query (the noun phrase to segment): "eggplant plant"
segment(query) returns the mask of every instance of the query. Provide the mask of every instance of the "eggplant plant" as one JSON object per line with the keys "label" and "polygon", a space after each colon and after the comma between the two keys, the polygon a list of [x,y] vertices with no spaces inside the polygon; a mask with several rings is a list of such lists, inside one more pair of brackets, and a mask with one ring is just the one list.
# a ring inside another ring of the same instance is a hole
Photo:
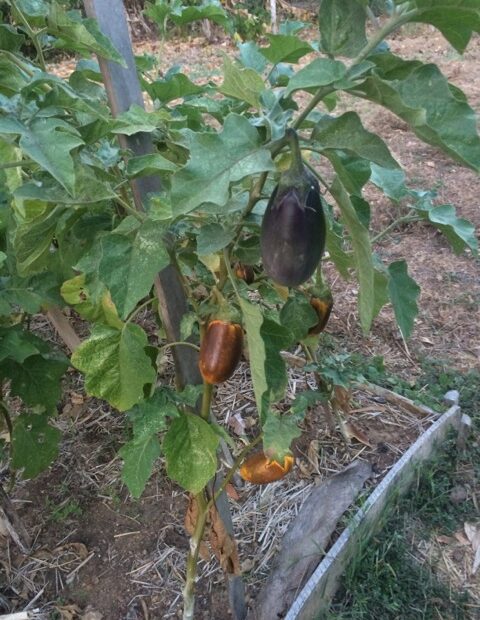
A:
{"label": "eggplant plant", "polygon": [[[124,59],[94,21],[53,1],[8,0],[12,22],[0,24],[0,374],[3,390],[0,410],[11,439],[2,456],[27,479],[47,468],[57,454],[60,432],[52,425],[67,360],[29,331],[29,317],[50,307],[67,306],[90,326],[90,334],[73,353],[69,363],[84,375],[87,394],[106,400],[113,409],[127,413],[132,435],[119,452],[123,462],[122,479],[134,497],[140,497],[158,458],[165,458],[167,475],[190,494],[194,518],[184,594],[184,618],[193,618],[196,569],[201,540],[208,540],[217,498],[239,468],[252,483],[279,479],[293,468],[291,445],[309,405],[329,397],[336,381],[324,376],[316,348],[333,304],[323,269],[326,264],[358,289],[358,319],[366,334],[383,306],[391,303],[401,334],[406,340],[413,331],[419,290],[403,259],[386,265],[375,253],[364,189],[371,183],[396,204],[408,198],[418,205],[415,216],[440,229],[455,252],[478,253],[473,225],[456,215],[453,205],[437,205],[422,192],[408,187],[405,175],[384,140],[365,128],[357,111],[337,112],[339,99],[383,106],[402,119],[419,138],[445,152],[460,165],[480,169],[480,144],[473,112],[464,94],[434,64],[402,58],[390,51],[387,38],[409,23],[429,24],[437,28],[460,55],[464,52],[474,32],[480,32],[480,1],[416,0],[395,3],[379,29],[367,28],[366,3],[361,0],[322,0],[315,34],[303,24],[286,22],[262,44],[242,42],[223,62],[221,83],[196,84],[178,67],[159,71],[154,57],[137,57],[137,69],[150,112],[137,105],[114,118],[109,108],[99,68],[92,55],[124,65]],[[210,416],[214,385],[231,377],[242,353],[246,346],[259,423],[257,436],[244,436],[241,449]],[[178,271],[188,300],[180,341],[165,343],[161,324],[156,336],[148,335],[135,318],[149,304],[157,315],[153,288],[157,274],[171,265]],[[158,360],[168,347],[180,352],[183,346],[199,350],[203,385],[188,385],[179,390],[158,380]],[[287,372],[282,352],[300,343],[319,381],[317,390],[308,390],[278,408],[285,399]],[[66,80],[49,71],[45,59],[53,47],[77,55],[76,68]],[[129,181],[154,175],[161,177],[162,190],[150,194],[142,212],[136,209]],[[207,488],[219,468],[217,450],[221,440],[234,445],[235,459],[218,490]],[[156,151],[141,155],[121,150],[117,136],[150,133]],[[229,23],[219,4],[206,3],[169,19],[202,19],[212,14],[221,26]],[[147,2],[146,14],[164,28],[165,1]],[[12,415],[7,402],[14,396],[22,399],[24,410]],[[231,571],[239,572],[238,557],[231,551]]]}

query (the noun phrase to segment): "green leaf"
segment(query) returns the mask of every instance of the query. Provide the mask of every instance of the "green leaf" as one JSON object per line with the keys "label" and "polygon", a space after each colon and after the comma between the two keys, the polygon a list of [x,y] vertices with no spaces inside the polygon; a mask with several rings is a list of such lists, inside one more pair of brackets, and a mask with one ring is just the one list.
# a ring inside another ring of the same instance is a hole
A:
{"label": "green leaf", "polygon": [[140,132],[151,133],[160,128],[164,128],[166,119],[162,113],[148,112],[142,107],[134,103],[129,109],[118,116],[111,124],[111,132],[118,133],[130,136]]}
{"label": "green leaf", "polygon": [[186,129],[185,133],[190,151],[190,161],[172,177],[172,202],[174,215],[188,213],[203,203],[209,202],[221,206],[225,205],[229,197],[229,185],[248,176],[261,172],[275,169],[269,151],[262,147],[261,140],[256,130],[247,119],[232,113],[226,118],[222,133],[217,134],[212,132],[196,133]]}
{"label": "green leaf", "polygon": [[9,359],[21,364],[29,357],[35,355],[45,352],[46,343],[33,334],[22,329],[21,326],[13,326],[6,328],[0,328],[0,362]]}
{"label": "green leaf", "polygon": [[430,64],[425,65],[418,61],[406,61],[389,53],[382,53],[369,57],[376,65],[376,69],[362,84],[356,87],[355,94],[385,106],[409,124],[418,137],[428,143],[439,147],[456,160],[476,170],[480,170],[480,139],[477,133],[475,114],[471,107],[452,92],[448,82],[436,65]]}
{"label": "green leaf", "polygon": [[255,108],[260,108],[260,95],[265,88],[263,80],[255,70],[247,68],[243,69],[239,68],[227,57],[225,57],[223,66],[224,80],[219,89],[220,92],[227,96],[247,102],[251,106]]}
{"label": "green leaf", "polygon": [[329,85],[344,77],[346,72],[346,66],[341,62],[326,58],[317,58],[300,70],[291,78],[285,91],[285,96],[297,90],[304,90],[309,91],[318,89],[319,87]]}
{"label": "green leaf", "polygon": [[415,281],[408,275],[406,262],[403,260],[391,263],[388,267],[388,272],[390,276],[388,287],[390,299],[394,309],[395,316],[401,332],[404,338],[408,339],[414,327],[414,320],[418,313],[417,299],[420,293],[420,288]]}
{"label": "green leaf", "polygon": [[64,211],[63,207],[52,207],[43,203],[35,202],[31,202],[31,214],[37,213],[37,214],[22,221],[18,224],[13,236],[13,246],[17,263],[17,268],[19,275],[24,276],[42,271],[47,263],[50,256],[50,250],[57,226],[60,217]]}
{"label": "green leaf", "polygon": [[418,10],[413,12],[409,22],[418,22],[431,24],[436,27],[456,50],[460,53],[464,52],[471,38],[473,32],[480,32],[480,6],[477,0],[414,0],[413,4]]}
{"label": "green leaf", "polygon": [[185,414],[173,420],[165,436],[162,447],[166,457],[166,466],[169,477],[178,483],[184,489],[194,494],[198,494],[215,474],[217,467],[217,459],[216,452],[219,441],[218,435],[211,429],[209,424],[199,416],[190,414]]}
{"label": "green leaf", "polygon": [[287,454],[291,453],[290,448],[292,441],[303,433],[298,426],[301,417],[290,414],[279,415],[269,411],[263,426],[263,449],[276,460],[281,463]]}
{"label": "green leaf", "polygon": [[94,53],[108,60],[114,61],[126,68],[126,63],[123,57],[115,48],[112,44],[109,38],[104,35],[100,30],[97,21],[93,19],[83,19],[79,12],[70,12],[67,14],[63,8],[55,2],[51,2],[48,17],[48,31],[59,39],[54,46],[59,47],[64,47],[71,51],[74,50],[87,57]]}
{"label": "green leaf", "polygon": [[117,310],[111,298],[110,293],[103,284],[97,281],[87,282],[86,274],[80,274],[64,282],[61,287],[61,294],[63,298],[68,304],[72,305],[81,317],[94,322],[104,323],[110,326],[118,329],[122,329],[123,323],[119,317]]}
{"label": "green leaf", "polygon": [[325,115],[316,125],[312,133],[312,141],[329,157],[329,149],[340,149],[351,155],[362,158],[389,169],[398,169],[399,165],[394,159],[384,141],[377,135],[368,131],[363,127],[360,117],[354,112],[347,112],[338,117],[332,117]]}
{"label": "green leaf", "polygon": [[145,350],[148,343],[146,334],[139,326],[131,324],[125,324],[121,331],[101,324],[95,326],[89,339],[83,342],[77,350],[73,353],[71,361],[74,366],[85,374],[86,388],[88,394],[105,399],[113,406],[122,411],[129,409],[144,398],[144,386],[154,382],[156,374],[149,357]]}
{"label": "green leaf", "polygon": [[455,207],[449,204],[445,204],[434,207],[428,211],[428,220],[445,235],[451,245],[454,252],[458,255],[462,253],[466,247],[469,247],[474,254],[478,254],[478,242],[476,237],[474,225],[466,219],[457,217]]}
{"label": "green leaf", "polygon": [[133,157],[128,160],[126,169],[127,175],[131,178],[135,178],[141,176],[155,175],[159,172],[174,172],[178,169],[178,165],[159,154],[155,153],[156,154],[140,155],[142,156]]}
{"label": "green leaf", "polygon": [[374,272],[373,268],[371,246],[368,231],[362,224],[352,204],[349,196],[345,189],[337,177],[331,187],[331,192],[335,199],[339,207],[346,226],[351,236],[351,241],[353,249],[355,266],[357,277],[359,284],[359,306],[360,322],[363,330],[366,334],[370,328],[374,313]]}
{"label": "green leaf", "polygon": [[117,229],[101,238],[101,257],[98,264],[98,276],[110,291],[112,299],[118,311],[121,318],[126,318],[140,300],[148,294],[159,271],[166,267],[171,262],[163,241],[165,231],[164,226],[159,222],[146,220],[142,224],[126,234],[121,234],[121,230]]}
{"label": "green leaf", "polygon": [[147,435],[139,438],[134,438],[120,449],[118,453],[124,462],[122,470],[121,479],[127,486],[131,495],[135,498],[139,498],[143,492],[146,484],[151,475],[154,463],[161,453],[160,444],[158,438],[153,435]]}
{"label": "green leaf", "polygon": [[328,156],[340,180],[350,195],[362,196],[362,189],[369,179],[371,174],[371,164],[368,160],[353,156],[339,150],[338,151],[330,150]]}
{"label": "green leaf", "polygon": [[15,420],[12,438],[12,468],[17,469],[23,469],[22,477],[26,479],[35,477],[49,466],[58,454],[58,446],[61,436],[60,431],[48,424],[48,416],[36,414],[22,414]]}
{"label": "green leaf", "polygon": [[393,200],[398,201],[406,195],[408,191],[405,185],[405,173],[400,169],[393,169],[385,168],[371,162],[371,175],[370,179],[372,183],[381,189],[385,195]]}
{"label": "green leaf", "polygon": [[293,336],[294,342],[300,341],[306,337],[310,328],[317,324],[318,318],[316,313],[306,296],[302,294],[295,294],[295,296],[289,298],[283,307],[280,313],[280,322]]}
{"label": "green leaf", "polygon": [[285,391],[287,379],[284,361],[280,355],[280,351],[291,343],[292,335],[283,327],[271,320],[264,318],[258,307],[242,299],[240,305],[243,316],[247,338],[251,373],[257,407],[261,421],[265,419],[269,403],[281,399]]}
{"label": "green leaf", "polygon": [[49,355],[34,355],[27,357],[21,364],[13,363],[3,364],[0,373],[11,378],[11,394],[19,397],[29,406],[41,405],[48,410],[53,410],[61,397],[61,379],[68,367],[68,362],[63,355],[53,353]]}
{"label": "green leaf", "polygon": [[0,133],[20,135],[19,145],[26,156],[31,158],[52,175],[70,194],[74,193],[75,176],[74,163],[70,153],[73,149],[83,144],[83,140],[79,136],[76,129],[61,119],[53,118],[35,118],[28,127],[15,119],[7,117],[0,117]]}
{"label": "green leaf", "polygon": [[230,22],[226,13],[219,2],[208,0],[199,5],[194,6],[175,3],[169,6],[164,4],[163,0],[156,0],[155,4],[147,3],[147,8],[145,12],[150,18],[157,22],[161,29],[163,29],[167,18],[174,22],[176,25],[181,26],[199,20],[207,19],[229,30],[230,26]]}
{"label": "green leaf", "polygon": [[270,44],[268,48],[260,48],[260,52],[274,65],[283,62],[297,63],[299,59],[313,51],[313,48],[306,42],[294,35],[268,34],[267,38]]}
{"label": "green leaf", "polygon": [[266,58],[261,54],[260,49],[257,44],[251,41],[239,44],[238,46],[240,53],[239,59],[245,67],[255,70],[259,74],[264,71],[267,63]]}
{"label": "green leaf", "polygon": [[8,24],[0,24],[0,50],[6,50],[10,52],[16,52],[21,48],[25,41],[25,37],[21,34],[13,27]]}
{"label": "green leaf", "polygon": [[231,242],[235,235],[235,231],[232,229],[225,228],[219,224],[213,223],[211,224],[206,224],[200,228],[197,238],[197,252],[199,256],[202,256],[214,253],[226,247]]}
{"label": "green leaf", "polygon": [[157,389],[153,396],[135,406],[129,413],[129,417],[133,424],[133,438],[119,450],[119,454],[124,461],[122,472],[122,480],[127,486],[132,496],[136,498],[140,497],[151,474],[154,463],[160,454],[160,444],[157,436],[159,432],[166,430],[168,417],[178,417],[178,411],[172,400],[168,389]]}
{"label": "green leaf", "polygon": [[351,58],[358,54],[367,43],[365,27],[366,18],[365,3],[355,0],[322,0],[319,13],[319,23],[322,49],[326,53],[333,56],[340,55]]}
{"label": "green leaf", "polygon": [[147,85],[147,90],[152,99],[161,101],[163,103],[167,103],[172,100],[198,94],[204,92],[205,88],[195,84],[185,75],[181,73],[175,73],[162,80],[157,80]]}
{"label": "green leaf", "polygon": [[28,278],[21,278],[16,276],[7,278],[0,278],[0,314],[9,315],[12,311],[12,307],[16,306],[31,314],[39,312],[42,306],[48,304],[57,304],[61,303],[61,299],[58,293],[58,287],[59,283],[55,274],[48,272],[43,272]]}

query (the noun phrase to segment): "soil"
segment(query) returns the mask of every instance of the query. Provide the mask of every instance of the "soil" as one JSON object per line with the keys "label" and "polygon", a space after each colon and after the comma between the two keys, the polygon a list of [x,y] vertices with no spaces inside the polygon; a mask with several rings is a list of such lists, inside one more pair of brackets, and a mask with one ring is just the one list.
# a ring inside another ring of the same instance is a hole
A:
{"label": "soil", "polygon": [[[187,497],[163,475],[161,461],[141,500],[131,500],[120,479],[121,463],[115,452],[125,439],[125,416],[111,412],[104,403],[82,396],[81,378],[72,372],[59,421],[65,436],[58,461],[37,479],[17,484],[11,496],[34,542],[34,555],[25,557],[9,542],[0,553],[0,578],[5,580],[0,610],[22,610],[30,601],[46,617],[121,620],[140,618],[178,618],[181,614],[181,594],[188,541],[183,526]],[[420,374],[420,361],[426,357],[446,360],[460,372],[479,366],[480,348],[478,337],[480,286],[477,260],[467,253],[455,257],[445,238],[425,223],[394,230],[375,247],[386,262],[407,257],[410,273],[421,286],[420,310],[413,338],[406,344],[398,334],[391,309],[383,309],[368,336],[362,334],[357,321],[355,285],[343,282],[330,271],[335,304],[327,332],[348,350],[384,357],[387,368],[409,380]],[[261,585],[281,536],[310,485],[338,470],[357,456],[374,461],[378,480],[433,419],[408,414],[382,400],[360,391],[351,394],[350,416],[359,437],[366,437],[371,447],[357,440],[348,446],[327,430],[324,412],[318,407],[305,422],[305,432],[295,445],[298,466],[287,482],[258,490],[239,486],[231,505],[249,597],[253,598]],[[410,186],[425,189],[437,188],[438,204],[453,203],[459,215],[479,226],[478,176],[449,159],[438,150],[419,141],[403,122],[384,110],[363,102],[356,105],[366,126],[382,136],[407,173]],[[450,80],[467,94],[471,107],[480,108],[480,47],[475,39],[462,59],[433,28],[412,26],[390,40],[392,51],[411,59],[437,63]],[[223,53],[233,56],[236,51],[228,41],[219,40],[211,44],[200,38],[162,43],[145,41],[135,43],[135,52],[161,55],[161,70],[180,63],[191,78],[200,82],[219,78]],[[200,564],[196,618],[223,620],[230,617],[223,579],[215,560]],[[220,421],[239,410],[247,424],[255,411],[246,369],[242,367],[232,380],[219,389],[223,408],[215,413]],[[374,229],[380,231],[398,216],[399,208],[373,189],[368,190]],[[54,67],[57,74],[68,75],[74,67],[70,60]],[[302,374],[292,370],[290,391],[303,384]]]}

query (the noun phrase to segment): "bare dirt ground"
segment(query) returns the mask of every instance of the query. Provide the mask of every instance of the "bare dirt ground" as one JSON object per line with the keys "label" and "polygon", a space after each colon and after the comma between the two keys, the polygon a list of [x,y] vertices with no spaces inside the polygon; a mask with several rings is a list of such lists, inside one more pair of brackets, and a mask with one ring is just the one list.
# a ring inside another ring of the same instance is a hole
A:
{"label": "bare dirt ground", "polygon": [[[22,556],[9,541],[0,548],[0,582],[4,581],[0,609],[13,610],[40,608],[46,617],[121,620],[180,617],[181,593],[188,542],[183,525],[187,497],[163,475],[162,462],[140,501],[133,501],[120,481],[121,460],[115,454],[127,437],[124,417],[109,410],[104,403],[83,396],[81,381],[76,373],[69,374],[60,424],[65,435],[59,460],[35,481],[18,484],[13,493],[15,504],[35,542],[33,556]],[[386,262],[406,257],[411,275],[421,285],[420,312],[412,339],[406,345],[399,336],[390,308],[382,311],[368,336],[362,336],[357,320],[355,285],[341,281],[330,271],[335,305],[327,331],[345,350],[384,357],[387,368],[409,380],[418,374],[423,357],[444,359],[461,372],[479,366],[480,346],[478,335],[480,292],[478,261],[469,254],[454,256],[445,238],[426,224],[416,224],[391,232],[376,249]],[[355,441],[350,447],[327,432],[321,410],[314,411],[305,424],[305,434],[295,447],[299,465],[286,481],[257,490],[249,486],[237,489],[231,502],[249,598],[254,596],[267,573],[275,549],[310,485],[342,468],[358,454],[375,462],[379,478],[431,421],[402,411],[367,394],[354,393],[351,406],[356,425],[367,434],[371,447]],[[367,127],[381,134],[405,169],[411,187],[438,190],[438,204],[454,203],[459,215],[480,226],[478,176],[417,139],[404,123],[386,111],[363,102],[358,108]],[[478,110],[480,101],[480,49],[478,37],[461,59],[438,33],[428,27],[411,27],[391,41],[392,52],[427,62],[436,62],[451,81],[465,91],[472,106]],[[219,75],[223,54],[235,55],[235,50],[226,40],[208,44],[202,38],[181,41],[136,43],[136,52],[160,54],[162,70],[179,63],[191,78],[201,82]],[[222,575],[213,561],[201,564],[197,619],[222,620],[229,617]],[[217,416],[220,421],[235,411],[254,425],[254,399],[243,367],[220,391],[225,398]],[[397,207],[371,188],[370,193],[374,230],[381,230],[399,215]],[[290,395],[302,388],[303,378],[293,370],[289,387]],[[55,68],[58,74],[67,76],[74,66],[68,60]]]}

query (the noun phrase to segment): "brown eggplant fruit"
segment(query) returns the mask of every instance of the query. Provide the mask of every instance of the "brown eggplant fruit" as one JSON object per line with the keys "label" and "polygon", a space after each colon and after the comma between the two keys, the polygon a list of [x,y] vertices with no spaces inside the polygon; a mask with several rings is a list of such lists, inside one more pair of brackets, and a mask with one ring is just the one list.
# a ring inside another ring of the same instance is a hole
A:
{"label": "brown eggplant fruit", "polygon": [[265,455],[263,451],[259,451],[247,458],[243,463],[240,469],[240,476],[245,480],[251,483],[260,485],[270,483],[281,479],[289,473],[293,466],[294,462],[294,457],[290,455],[285,455],[283,465]]}
{"label": "brown eggplant fruit", "polygon": [[217,319],[211,321],[208,326],[200,347],[199,366],[201,374],[205,382],[212,384],[218,384],[228,379],[234,372],[241,358],[243,343],[243,330],[241,325],[227,321]]}

